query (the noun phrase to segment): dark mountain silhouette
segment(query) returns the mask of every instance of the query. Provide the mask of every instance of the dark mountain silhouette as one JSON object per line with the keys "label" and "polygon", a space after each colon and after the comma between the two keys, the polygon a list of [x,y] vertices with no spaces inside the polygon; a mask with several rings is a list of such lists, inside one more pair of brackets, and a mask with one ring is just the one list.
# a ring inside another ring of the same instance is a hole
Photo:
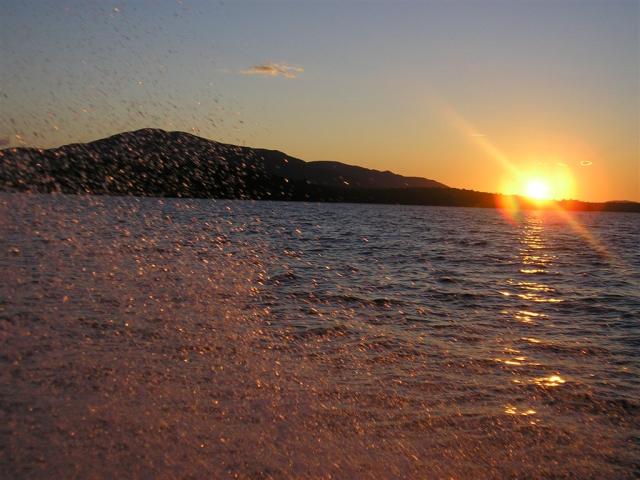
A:
{"label": "dark mountain silhouette", "polygon": [[[373,188],[442,187],[446,185],[425,178],[408,177],[335,162],[306,162],[277,151],[224,144],[181,132],[167,132],[155,129],[145,129],[120,134],[85,144],[73,144],[47,150],[35,149],[9,149],[2,151],[0,179],[5,186],[20,189],[27,188],[42,191],[58,190],[70,193],[157,195],[185,197],[253,196],[265,194],[255,182],[278,178],[282,181],[302,181],[310,184],[330,187]],[[261,191],[253,192],[248,190],[247,181]]]}
{"label": "dark mountain silhouette", "polygon": [[[451,188],[433,180],[398,175],[330,161],[306,162],[277,151],[224,144],[181,132],[168,132],[156,129],[145,129],[121,134],[84,144],[73,144],[51,149],[15,148],[0,150],[0,189],[12,191],[55,192],[74,194],[95,194],[211,198],[267,199],[277,200],[409,204],[480,207],[495,207],[502,195]],[[640,204],[633,202],[590,203],[574,201],[562,201],[561,206],[574,210],[640,211]],[[514,196],[521,208],[537,208],[536,203]]]}

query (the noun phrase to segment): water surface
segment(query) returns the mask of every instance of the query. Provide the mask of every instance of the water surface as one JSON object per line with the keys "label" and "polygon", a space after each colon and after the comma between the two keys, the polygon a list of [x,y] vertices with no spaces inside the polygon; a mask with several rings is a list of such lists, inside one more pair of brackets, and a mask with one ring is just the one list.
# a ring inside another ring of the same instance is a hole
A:
{"label": "water surface", "polygon": [[640,471],[640,248],[639,214],[526,212],[511,218],[497,210],[370,205],[48,196],[5,194],[0,197],[2,287],[0,291],[2,446],[0,472],[6,478],[102,478],[122,476],[181,478],[634,478]]}

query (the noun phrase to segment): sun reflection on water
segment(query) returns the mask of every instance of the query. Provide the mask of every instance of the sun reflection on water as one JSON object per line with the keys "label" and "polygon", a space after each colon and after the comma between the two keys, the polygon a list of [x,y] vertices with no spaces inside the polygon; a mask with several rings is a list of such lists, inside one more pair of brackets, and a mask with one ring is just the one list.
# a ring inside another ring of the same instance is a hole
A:
{"label": "sun reflection on water", "polygon": [[[554,264],[556,257],[548,252],[544,236],[544,212],[535,212],[525,218],[522,224],[520,239],[521,246],[519,251],[520,263],[519,273],[529,276],[541,277],[549,274],[551,269]],[[540,281],[523,280],[519,281],[514,280],[508,283],[514,284],[520,292],[515,295],[520,299],[536,303],[559,303],[564,301],[553,294],[557,293],[553,287]],[[522,313],[518,312],[515,317],[522,321]],[[534,314],[527,314],[527,316],[537,316]]]}
{"label": "sun reflection on water", "polygon": [[534,384],[545,387],[557,387],[561,385],[566,383],[566,380],[560,376],[556,374],[557,375],[551,375],[547,377],[534,378]]}
{"label": "sun reflection on water", "polygon": [[535,338],[529,337],[523,337],[522,340],[524,340],[530,343],[537,344],[541,343],[541,340]]}
{"label": "sun reflection on water", "polygon": [[548,293],[555,292],[555,290],[547,285],[539,283],[533,282],[518,282],[517,284],[521,289],[533,291],[538,292],[544,292]]}
{"label": "sun reflection on water", "polygon": [[545,314],[533,312],[525,310],[519,310],[515,312],[514,317],[517,320],[522,323],[532,324],[535,323],[535,319],[540,319],[546,317]]}
{"label": "sun reflection on water", "polygon": [[[543,322],[547,322],[550,315],[542,310],[545,304],[555,304],[563,301],[557,290],[550,281],[553,277],[558,257],[550,252],[545,238],[544,213],[535,212],[523,217],[520,225],[519,240],[520,245],[517,251],[517,274],[505,281],[504,288],[498,291],[510,302],[515,302],[514,308],[506,308],[501,311],[527,328],[535,328]],[[510,345],[503,345],[501,354],[492,359],[511,372],[513,376],[507,381],[517,389],[534,386],[542,388],[558,388],[567,382],[558,372],[544,376],[543,372],[530,372],[531,369],[547,368],[548,366],[527,355],[529,351],[523,348],[523,341],[530,346],[546,343],[541,339],[530,336],[514,337]],[[513,401],[504,406],[503,413],[515,417],[529,417],[527,422],[534,426],[539,424],[538,413],[534,402],[535,396],[523,401],[524,405],[519,406]]]}
{"label": "sun reflection on water", "polygon": [[511,405],[506,405],[504,408],[504,412],[509,415],[513,415],[526,416],[534,415],[538,412],[537,411],[531,408],[523,408],[521,409],[515,406]]}

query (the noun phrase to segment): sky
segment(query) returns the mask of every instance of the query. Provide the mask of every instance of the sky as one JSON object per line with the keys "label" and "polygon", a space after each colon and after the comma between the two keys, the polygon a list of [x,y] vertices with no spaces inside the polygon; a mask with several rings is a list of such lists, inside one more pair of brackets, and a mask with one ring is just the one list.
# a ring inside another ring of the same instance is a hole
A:
{"label": "sky", "polygon": [[305,160],[333,160],[407,175],[429,177],[453,187],[517,194],[526,180],[538,176],[551,183],[555,197],[599,201],[624,199],[640,201],[640,1],[493,0],[475,1],[248,1],[218,2],[199,0],[82,1],[48,0],[19,2],[0,0],[0,147],[29,146],[46,147],[93,140],[123,131],[149,127],[186,131],[222,142],[276,149]]}

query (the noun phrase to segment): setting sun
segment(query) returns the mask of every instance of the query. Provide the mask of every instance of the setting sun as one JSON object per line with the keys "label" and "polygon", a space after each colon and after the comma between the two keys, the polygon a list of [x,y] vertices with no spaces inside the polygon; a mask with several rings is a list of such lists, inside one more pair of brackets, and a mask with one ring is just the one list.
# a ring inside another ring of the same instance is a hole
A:
{"label": "setting sun", "polygon": [[534,179],[528,180],[525,186],[523,194],[531,199],[538,200],[542,201],[551,199],[552,195],[551,189],[549,183],[543,179]]}
{"label": "setting sun", "polygon": [[501,184],[501,193],[508,195],[513,195],[529,199],[531,203],[542,205],[554,201],[573,198],[575,191],[575,181],[570,168],[564,162],[545,160],[536,165],[523,166],[512,164],[513,175],[504,177]]}

